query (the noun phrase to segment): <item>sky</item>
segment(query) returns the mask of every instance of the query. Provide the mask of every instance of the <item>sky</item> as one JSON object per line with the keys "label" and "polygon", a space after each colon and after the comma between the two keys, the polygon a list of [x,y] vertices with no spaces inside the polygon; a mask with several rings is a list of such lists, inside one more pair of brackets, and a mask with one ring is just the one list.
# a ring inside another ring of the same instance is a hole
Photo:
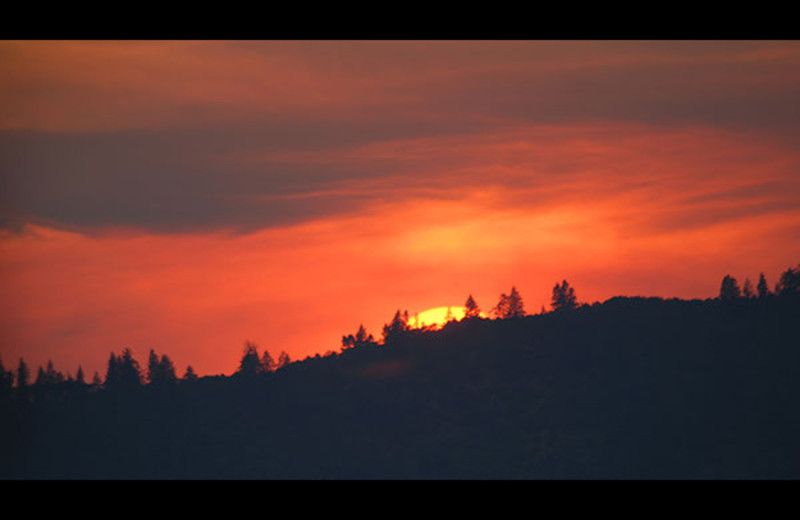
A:
{"label": "sky", "polygon": [[416,312],[463,304],[470,293],[485,313],[515,285],[529,314],[548,308],[554,284],[566,278],[582,302],[593,303],[619,295],[700,298],[716,297],[724,274],[755,283],[762,271],[772,287],[782,272],[800,261],[800,42],[788,41],[48,41],[2,41],[0,49],[0,358],[9,369],[22,357],[34,368],[51,360],[58,370],[104,374],[109,354],[129,347],[144,366],[150,348],[170,356],[181,373],[190,364],[199,375],[235,372],[246,341],[298,359],[340,348],[342,335],[355,333],[361,323],[376,337],[398,309]]}

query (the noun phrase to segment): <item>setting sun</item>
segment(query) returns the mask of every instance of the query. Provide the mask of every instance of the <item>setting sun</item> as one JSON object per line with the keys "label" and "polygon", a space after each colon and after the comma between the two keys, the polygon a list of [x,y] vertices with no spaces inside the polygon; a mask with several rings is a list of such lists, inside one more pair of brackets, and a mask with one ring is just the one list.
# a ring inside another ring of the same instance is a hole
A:
{"label": "setting sun", "polygon": [[428,327],[439,328],[451,321],[457,321],[463,319],[465,314],[464,308],[459,306],[443,306],[425,310],[415,314],[409,318],[409,325],[413,328],[421,328]]}

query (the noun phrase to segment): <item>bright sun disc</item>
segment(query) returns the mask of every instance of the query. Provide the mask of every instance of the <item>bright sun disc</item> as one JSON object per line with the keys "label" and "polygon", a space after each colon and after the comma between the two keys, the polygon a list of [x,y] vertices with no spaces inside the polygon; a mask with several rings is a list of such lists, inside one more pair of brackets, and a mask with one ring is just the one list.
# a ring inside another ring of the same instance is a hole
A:
{"label": "bright sun disc", "polygon": [[[464,318],[465,312],[464,308],[459,306],[442,306],[423,311],[410,316],[409,321],[409,325],[413,328],[433,327],[438,328],[450,321],[455,320],[460,320]],[[450,315],[448,318],[448,310],[449,309]]]}

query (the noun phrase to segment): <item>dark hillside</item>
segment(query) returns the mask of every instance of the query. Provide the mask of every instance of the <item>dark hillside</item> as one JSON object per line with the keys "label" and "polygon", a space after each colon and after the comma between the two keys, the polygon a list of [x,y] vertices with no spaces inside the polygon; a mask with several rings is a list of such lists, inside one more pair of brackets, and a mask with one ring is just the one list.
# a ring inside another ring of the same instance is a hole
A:
{"label": "dark hillside", "polygon": [[25,401],[13,396],[4,401],[2,478],[800,478],[800,301],[792,296],[762,299],[688,301],[622,297],[572,310],[501,320],[474,319],[453,323],[438,331],[404,331],[382,345],[359,346],[331,356],[311,358],[263,375],[200,378],[167,388],[142,387],[127,391],[104,390]]}

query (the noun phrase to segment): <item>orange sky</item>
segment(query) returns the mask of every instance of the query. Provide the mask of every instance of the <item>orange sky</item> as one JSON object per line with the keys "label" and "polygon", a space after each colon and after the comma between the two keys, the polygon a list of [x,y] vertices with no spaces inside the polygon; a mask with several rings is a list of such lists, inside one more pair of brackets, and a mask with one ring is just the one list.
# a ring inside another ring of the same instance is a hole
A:
{"label": "orange sky", "polygon": [[800,157],[796,94],[800,85],[800,44],[789,42],[1,42],[0,53],[0,181],[4,187],[0,196],[0,355],[8,368],[22,356],[35,367],[51,358],[58,369],[104,373],[108,352],[130,346],[142,364],[150,348],[170,355],[181,371],[190,363],[201,374],[232,373],[247,339],[296,359],[339,348],[341,337],[363,324],[376,336],[398,307],[413,312],[463,303],[470,292],[485,311],[515,284],[530,313],[547,304],[554,283],[568,278],[581,301],[601,301],[617,294],[693,298],[715,297],[723,274],[756,280],[762,270],[772,285],[783,270],[800,262]]}

